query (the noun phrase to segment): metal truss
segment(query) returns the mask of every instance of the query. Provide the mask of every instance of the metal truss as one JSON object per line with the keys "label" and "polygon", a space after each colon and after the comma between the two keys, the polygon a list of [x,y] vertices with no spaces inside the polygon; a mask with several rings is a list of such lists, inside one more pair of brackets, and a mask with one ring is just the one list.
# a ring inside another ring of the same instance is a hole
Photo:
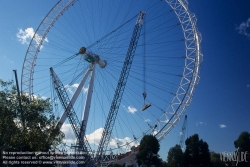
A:
{"label": "metal truss", "polygon": [[46,38],[46,36],[49,31],[54,24],[58,19],[68,8],[74,4],[77,0],[60,0],[50,11],[45,17],[37,29],[30,43],[26,53],[23,65],[21,83],[21,89],[22,93],[28,93],[31,97],[33,94],[33,79],[34,67],[36,63],[37,56],[41,48],[43,42]]}
{"label": "metal truss", "polygon": [[110,138],[119,108],[122,97],[126,84],[129,73],[132,63],[135,52],[140,34],[142,28],[143,22],[144,17],[146,13],[144,12],[140,12],[135,26],[127,53],[123,66],[120,76],[115,93],[113,99],[104,129],[100,143],[98,147],[97,153],[96,156],[97,160],[101,158],[103,154],[105,154],[108,145],[110,140]]}
{"label": "metal truss", "polygon": [[[196,26],[196,18],[194,14],[189,11],[187,0],[165,0],[172,9],[171,11],[175,13],[179,21],[179,24],[182,28],[184,35],[183,41],[186,47],[186,52],[184,70],[181,76],[181,81],[177,90],[168,108],[164,109],[164,114],[151,126],[153,127],[157,126],[153,133],[160,142],[179,121],[184,112],[191,102],[194,90],[199,81],[200,65],[202,61],[202,55],[200,46],[201,36]],[[37,56],[50,29],[58,19],[68,8],[74,4],[78,0],[60,0],[50,11],[43,20],[36,31],[30,43],[24,60],[22,72],[21,85],[21,89],[22,93],[28,93],[31,97],[33,94],[33,75],[36,62]],[[143,24],[137,21],[127,54],[126,59],[124,63],[123,68],[112,103],[109,113],[107,121],[105,125],[101,142],[98,148],[97,155],[100,158],[105,153],[110,137],[115,120],[126,83],[126,81],[132,61],[134,52],[136,48],[137,40],[135,36],[134,37],[136,27]],[[78,120],[77,128],[80,133],[81,126],[80,122]],[[139,33],[141,27],[139,27],[136,33]],[[133,37],[135,41],[132,41]],[[128,60],[127,57],[131,57]]]}
{"label": "metal truss", "polygon": [[182,128],[181,133],[182,131],[180,140],[179,144],[183,150],[183,146],[185,138],[186,131],[187,121],[187,115],[185,115],[185,117]]}
{"label": "metal truss", "polygon": [[[83,140],[82,128],[81,123],[80,123],[69,98],[64,86],[58,77],[55,73],[53,69],[54,68],[50,68],[50,72],[52,77],[54,89],[56,90],[58,97],[59,98],[61,103],[65,110],[65,112],[71,125],[76,137],[77,137],[79,144],[79,148],[80,150],[85,152],[87,156],[88,159],[89,159],[94,156],[91,155],[92,151],[90,146],[85,136]],[[89,164],[89,166],[94,166],[90,164]],[[90,161],[88,160],[89,161],[85,162],[87,163]]]}
{"label": "metal truss", "polygon": [[[187,1],[185,0],[165,0],[170,6],[175,13],[179,21],[179,23],[182,28],[184,35],[184,39],[181,41],[185,42],[186,50],[185,64],[183,73],[181,77],[182,77],[180,84],[169,107],[165,111],[163,115],[159,118],[155,125],[160,124],[163,122],[165,123],[162,126],[158,128],[155,135],[159,141],[165,137],[175,125],[179,122],[180,118],[184,112],[191,102],[194,90],[199,81],[199,77],[200,65],[202,61],[202,55],[200,45],[201,39],[201,35],[198,31],[196,24],[197,20],[194,14],[189,11]],[[167,115],[172,115],[169,119]]]}

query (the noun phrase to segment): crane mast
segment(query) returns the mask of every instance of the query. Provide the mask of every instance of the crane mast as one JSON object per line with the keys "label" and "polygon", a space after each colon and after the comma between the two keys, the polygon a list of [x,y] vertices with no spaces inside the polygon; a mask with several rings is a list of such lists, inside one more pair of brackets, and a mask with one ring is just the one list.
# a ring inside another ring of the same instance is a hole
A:
{"label": "crane mast", "polygon": [[65,112],[70,123],[79,143],[79,149],[85,153],[86,154],[87,162],[85,162],[89,164],[90,167],[95,165],[90,164],[89,159],[91,156],[92,151],[90,146],[86,138],[87,137],[81,137],[84,135],[80,133],[84,132],[82,131],[82,127],[83,128],[79,120],[73,107],[73,105],[69,98],[64,86],[54,71],[52,67],[51,66],[50,71],[52,77],[54,89],[55,89],[59,99],[62,105],[65,110]]}
{"label": "crane mast", "polygon": [[143,23],[143,20],[146,13],[144,12],[140,12],[135,26],[133,32],[130,42],[130,43],[126,56],[123,66],[118,83],[115,92],[111,105],[110,109],[104,129],[100,143],[98,147],[97,153],[96,156],[97,160],[100,160],[101,158],[105,153],[110,140],[110,138],[115,121],[122,97],[126,84],[129,73],[133,59],[137,45],[142,27]]}
{"label": "crane mast", "polygon": [[181,148],[185,148],[183,146],[185,138],[186,129],[187,121],[187,115],[185,115],[185,117],[182,127],[180,139],[179,146],[180,144]]}

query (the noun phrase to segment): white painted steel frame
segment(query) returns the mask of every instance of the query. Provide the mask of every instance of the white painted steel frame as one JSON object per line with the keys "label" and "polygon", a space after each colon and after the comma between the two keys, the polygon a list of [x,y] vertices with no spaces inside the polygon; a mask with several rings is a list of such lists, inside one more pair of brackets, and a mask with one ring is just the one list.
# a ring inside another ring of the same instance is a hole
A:
{"label": "white painted steel frame", "polygon": [[[164,113],[158,120],[155,124],[159,124],[164,123],[160,128],[159,132],[157,132],[156,136],[159,141],[165,137],[170,131],[179,121],[185,110],[191,102],[194,90],[199,81],[200,65],[202,61],[202,55],[200,46],[201,40],[201,35],[198,31],[196,24],[197,20],[194,14],[190,12],[188,8],[188,4],[186,0],[166,0],[166,1],[175,13],[178,19],[183,30],[184,36],[184,40],[186,48],[186,54],[185,65],[181,81],[176,93],[169,107],[165,111]],[[167,120],[166,118],[168,114],[172,114],[171,118]]]}
{"label": "white painted steel frame", "polygon": [[85,106],[83,112],[84,112],[82,118],[82,134],[81,132],[82,136],[82,140],[84,137],[86,128],[88,120],[89,114],[91,103],[93,91],[94,80],[95,72],[95,63],[93,64],[91,64],[91,69],[90,69],[92,72],[90,80],[88,89],[87,96],[85,103]]}
{"label": "white painted steel frame", "polygon": [[[84,85],[88,77],[91,72],[93,67],[92,67],[93,65],[91,64],[89,68],[85,74],[82,80],[81,81],[81,82],[74,93],[70,101],[70,103],[73,107],[74,105],[74,104],[83,88]],[[67,111],[65,110],[60,118],[60,119],[57,125],[57,126],[60,130],[67,117]],[[69,106],[66,107],[69,108]]]}
{"label": "white painted steel frame", "polygon": [[21,92],[24,93],[28,93],[32,98],[33,92],[33,79],[34,67],[36,64],[36,60],[41,47],[43,42],[46,38],[46,35],[57,20],[68,8],[74,4],[77,0],[60,0],[50,11],[44,18],[42,22],[40,24],[32,38],[26,53],[24,61],[22,70],[21,85]]}

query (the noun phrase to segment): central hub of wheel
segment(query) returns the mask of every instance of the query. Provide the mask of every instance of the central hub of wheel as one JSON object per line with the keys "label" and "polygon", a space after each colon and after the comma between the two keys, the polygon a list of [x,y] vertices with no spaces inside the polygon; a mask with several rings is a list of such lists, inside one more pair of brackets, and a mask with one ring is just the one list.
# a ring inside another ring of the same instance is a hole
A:
{"label": "central hub of wheel", "polygon": [[92,63],[96,63],[102,68],[104,68],[107,64],[108,63],[104,60],[101,60],[99,56],[91,52],[87,51],[88,50],[84,47],[82,47],[81,49],[80,47],[79,54],[82,54],[84,56],[84,60],[88,62],[94,64]]}

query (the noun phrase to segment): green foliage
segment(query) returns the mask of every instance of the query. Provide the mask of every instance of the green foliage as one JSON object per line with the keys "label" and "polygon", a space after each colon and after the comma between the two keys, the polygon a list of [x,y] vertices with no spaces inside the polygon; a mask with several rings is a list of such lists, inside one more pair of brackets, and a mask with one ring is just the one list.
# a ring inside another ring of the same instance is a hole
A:
{"label": "green foliage", "polygon": [[226,166],[225,163],[226,162],[221,161],[221,158],[219,153],[216,153],[212,151],[210,154],[211,156],[211,166]]}
{"label": "green foliage", "polygon": [[121,165],[117,164],[113,164],[108,166],[115,167],[123,167]]}
{"label": "green foliage", "polygon": [[5,151],[49,151],[51,144],[56,145],[60,143],[65,135],[58,129],[54,128],[59,118],[56,119],[52,111],[49,99],[44,99],[40,97],[34,97],[31,101],[27,95],[21,95],[21,99],[22,111],[19,104],[19,98],[16,91],[15,87],[12,88],[13,82],[5,82],[0,79],[0,87],[1,85],[0,94],[0,146],[2,149],[5,144]]}
{"label": "green foliage", "polygon": [[250,133],[245,131],[246,132],[242,132],[239,136],[238,139],[234,141],[234,145],[236,149],[237,147],[238,151],[238,152],[242,152],[247,153],[247,159],[246,161],[248,162],[245,162],[245,159],[244,162],[239,162],[237,166],[250,166],[250,154],[249,156],[250,152]]}
{"label": "green foliage", "polygon": [[14,134],[20,132],[17,130],[19,130],[16,126],[14,121],[13,118],[16,117],[16,111],[11,109],[13,106],[14,105],[9,97],[9,96],[15,92],[15,90],[11,88],[10,87],[12,83],[13,82],[5,82],[1,80],[0,81],[0,87],[1,85],[0,94],[0,148],[2,149],[6,147],[7,147],[8,143],[13,135]]}
{"label": "green foliage", "polygon": [[167,159],[168,165],[172,167],[173,166],[182,166],[183,160],[183,153],[181,148],[180,145],[175,145],[174,147],[170,148],[170,149],[168,153]]}
{"label": "green foliage", "polygon": [[140,143],[140,146],[138,154],[136,155],[137,161],[139,165],[143,165],[142,164],[150,166],[150,165],[154,165],[159,166],[160,164],[160,160],[158,156],[158,152],[160,148],[160,146],[158,140],[152,135],[145,135],[142,139]]}
{"label": "green foliage", "polygon": [[239,148],[240,150],[238,151],[245,151],[243,152],[248,151],[250,151],[250,133],[246,132],[242,132],[239,136],[238,139],[234,141],[235,148]]}
{"label": "green foliage", "polygon": [[194,135],[189,137],[185,142],[186,146],[186,149],[184,153],[184,165],[187,166],[210,166],[210,155],[209,151],[208,144],[201,139],[200,141],[199,138],[198,134],[194,134]]}
{"label": "green foliage", "polygon": [[161,161],[161,163],[160,167],[168,167],[168,166],[167,162],[163,161]]}

